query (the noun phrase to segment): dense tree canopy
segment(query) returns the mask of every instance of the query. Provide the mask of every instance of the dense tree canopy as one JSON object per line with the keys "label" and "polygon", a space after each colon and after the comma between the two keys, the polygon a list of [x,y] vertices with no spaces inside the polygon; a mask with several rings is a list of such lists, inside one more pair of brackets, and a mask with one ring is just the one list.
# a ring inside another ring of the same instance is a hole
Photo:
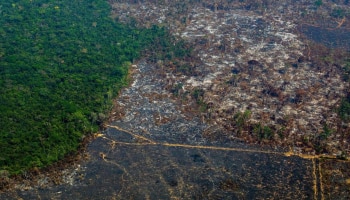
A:
{"label": "dense tree canopy", "polygon": [[129,64],[138,57],[142,49],[150,44],[154,44],[154,39],[164,36],[166,32],[164,28],[154,27],[150,29],[139,29],[114,22],[109,16],[110,8],[105,0],[60,0],[9,0],[2,2],[0,10],[0,126],[0,171],[5,170],[11,173],[18,173],[33,167],[41,167],[49,164],[61,158],[68,153],[76,150],[84,134],[95,132],[104,119],[106,112],[111,106],[111,100],[126,82],[126,77]]}

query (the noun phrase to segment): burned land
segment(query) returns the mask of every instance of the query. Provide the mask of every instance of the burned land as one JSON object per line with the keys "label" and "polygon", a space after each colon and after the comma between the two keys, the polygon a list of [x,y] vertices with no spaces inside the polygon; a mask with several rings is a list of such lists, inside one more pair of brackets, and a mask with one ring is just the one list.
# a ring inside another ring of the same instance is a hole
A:
{"label": "burned land", "polygon": [[[75,198],[126,199],[270,199],[274,198],[323,199],[346,199],[350,197],[349,187],[350,121],[350,94],[349,90],[350,70],[350,10],[348,1],[300,1],[290,0],[276,1],[218,1],[196,0],[174,1],[162,0],[109,0],[112,9],[111,18],[133,27],[164,28],[173,43],[166,44],[160,39],[154,39],[152,48],[145,50],[140,59],[135,61],[129,70],[130,85],[123,90],[115,100],[113,108],[101,134],[95,134],[92,143],[88,142],[78,155],[73,157],[65,170],[59,164],[42,172],[31,172],[18,179],[26,181],[9,184],[14,190],[0,197],[68,199]],[[174,52],[171,46],[180,46]]]}

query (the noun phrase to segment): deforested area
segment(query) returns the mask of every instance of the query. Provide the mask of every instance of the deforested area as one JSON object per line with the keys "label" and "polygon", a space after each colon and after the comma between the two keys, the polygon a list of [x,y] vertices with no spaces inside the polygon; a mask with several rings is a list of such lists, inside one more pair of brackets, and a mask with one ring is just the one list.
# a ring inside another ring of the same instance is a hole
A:
{"label": "deforested area", "polygon": [[159,24],[169,28],[170,32],[190,44],[194,56],[184,61],[176,61],[165,58],[159,58],[157,63],[167,74],[168,89],[179,99],[190,99],[198,104],[201,117],[211,126],[203,133],[208,139],[222,137],[234,140],[242,140],[246,142],[290,147],[294,152],[312,154],[326,154],[336,156],[346,156],[349,152],[349,75],[349,14],[349,6],[347,1],[238,1],[202,1],[112,1],[113,16],[121,21],[130,22],[147,27],[151,24]]}

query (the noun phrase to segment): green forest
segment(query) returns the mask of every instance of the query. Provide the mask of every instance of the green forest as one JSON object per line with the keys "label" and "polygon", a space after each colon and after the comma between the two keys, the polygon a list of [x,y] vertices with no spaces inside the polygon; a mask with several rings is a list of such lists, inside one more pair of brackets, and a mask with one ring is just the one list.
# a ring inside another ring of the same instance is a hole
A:
{"label": "green forest", "polygon": [[[128,66],[147,48],[155,49],[154,45],[159,44],[164,48],[169,47],[169,41],[163,36],[168,35],[166,29],[155,26],[148,29],[143,29],[121,24],[109,17],[111,9],[107,1],[101,0],[10,0],[1,2],[0,11],[0,149],[0,171],[6,171],[13,175],[32,168],[46,166],[62,158],[69,153],[76,151],[84,135],[98,131],[112,105],[112,100],[121,88],[127,84]],[[185,53],[177,50],[179,55]]]}

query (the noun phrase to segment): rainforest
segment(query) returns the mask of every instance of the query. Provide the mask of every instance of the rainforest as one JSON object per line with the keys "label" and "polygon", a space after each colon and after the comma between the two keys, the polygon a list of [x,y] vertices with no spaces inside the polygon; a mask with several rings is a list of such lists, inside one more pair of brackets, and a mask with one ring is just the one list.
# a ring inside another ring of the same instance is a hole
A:
{"label": "rainforest", "polygon": [[0,10],[0,33],[1,37],[0,52],[0,171],[16,174],[35,167],[43,167],[55,161],[76,150],[84,136],[96,132],[106,118],[112,105],[112,99],[117,95],[120,88],[127,84],[128,68],[133,60],[139,57],[141,51],[151,44],[157,43],[166,46],[166,29],[155,26],[148,29],[139,29],[129,25],[121,24],[109,17],[110,7],[108,3],[102,0],[74,1],[23,0],[19,1],[10,0],[2,3]]}

